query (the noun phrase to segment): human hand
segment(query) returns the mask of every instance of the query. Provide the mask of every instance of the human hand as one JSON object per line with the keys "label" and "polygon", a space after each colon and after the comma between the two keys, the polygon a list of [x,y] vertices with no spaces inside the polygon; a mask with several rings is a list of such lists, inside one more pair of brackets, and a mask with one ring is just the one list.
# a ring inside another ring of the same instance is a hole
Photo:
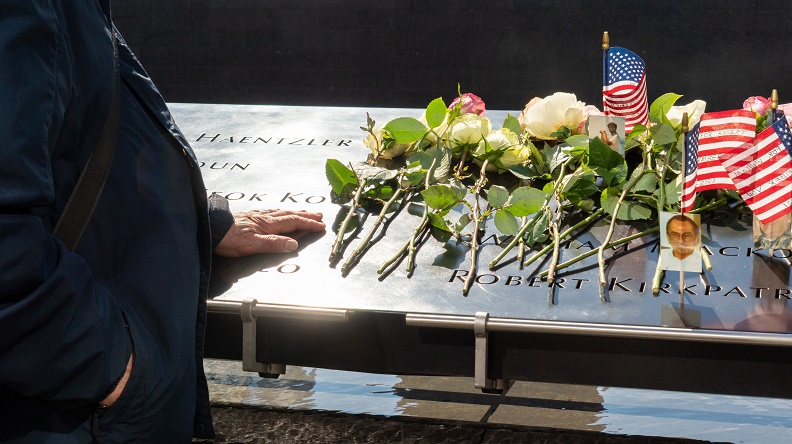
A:
{"label": "human hand", "polygon": [[125,372],[117,384],[113,392],[100,402],[99,404],[104,407],[111,407],[115,403],[122,393],[134,367],[135,357],[134,349],[131,354],[125,370]]}
{"label": "human hand", "polygon": [[[215,254],[226,257],[238,257],[261,253],[282,253],[294,251],[298,246],[296,239],[305,234],[325,230],[325,225],[322,221],[323,214],[315,212],[284,210],[256,210],[234,214],[234,223],[215,249]],[[281,235],[288,233],[288,237]]]}

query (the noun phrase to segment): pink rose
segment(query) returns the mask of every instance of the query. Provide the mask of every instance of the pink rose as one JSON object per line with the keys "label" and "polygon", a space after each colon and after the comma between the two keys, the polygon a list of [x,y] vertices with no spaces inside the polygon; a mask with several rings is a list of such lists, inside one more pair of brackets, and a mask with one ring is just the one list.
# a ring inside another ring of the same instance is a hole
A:
{"label": "pink rose", "polygon": [[771,104],[769,99],[759,96],[752,96],[745,100],[743,104],[743,110],[750,110],[760,115],[764,115],[768,110]]}
{"label": "pink rose", "polygon": [[458,97],[450,104],[449,109],[453,109],[461,102],[461,106],[460,110],[461,114],[474,114],[482,116],[486,113],[485,104],[481,98],[471,93],[465,93]]}

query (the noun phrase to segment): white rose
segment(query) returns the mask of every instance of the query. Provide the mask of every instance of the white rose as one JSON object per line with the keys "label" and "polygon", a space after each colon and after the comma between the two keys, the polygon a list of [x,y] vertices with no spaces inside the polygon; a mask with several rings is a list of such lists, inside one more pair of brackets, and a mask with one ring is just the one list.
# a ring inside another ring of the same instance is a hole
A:
{"label": "white rose", "polygon": [[[504,127],[489,134],[484,138],[490,146],[491,153],[497,151],[493,157],[497,157],[489,164],[488,170],[500,169],[504,170],[514,165],[521,164],[531,152],[525,149],[520,145],[519,138],[515,133]],[[482,140],[476,148],[474,152],[474,156],[481,161],[488,157],[484,140]]]}
{"label": "white rose", "polygon": [[564,125],[572,131],[576,131],[586,119],[585,104],[577,100],[574,94],[558,92],[534,103],[522,113],[522,122],[530,135],[539,139],[550,140],[555,139],[550,135]]}
{"label": "white rose", "polygon": [[681,124],[684,112],[688,114],[689,128],[693,128],[699,121],[705,110],[706,102],[701,100],[696,100],[684,106],[672,106],[666,114],[666,116],[673,126],[677,127]]}
{"label": "white rose", "polygon": [[398,143],[391,138],[387,138],[383,139],[385,132],[381,126],[373,129],[373,134],[369,133],[363,142],[372,152],[372,154],[376,155],[377,151],[380,150],[380,156],[387,159],[392,159],[405,153],[409,148],[411,144],[404,144]]}
{"label": "white rose", "polygon": [[452,122],[449,132],[449,141],[452,147],[460,147],[464,145],[477,145],[485,136],[491,132],[491,124],[489,120],[476,114],[465,114],[460,116]]}
{"label": "white rose", "polygon": [[518,144],[506,150],[502,156],[496,160],[495,164],[500,169],[507,170],[509,167],[522,164],[528,160],[530,155],[530,149],[529,147]]}

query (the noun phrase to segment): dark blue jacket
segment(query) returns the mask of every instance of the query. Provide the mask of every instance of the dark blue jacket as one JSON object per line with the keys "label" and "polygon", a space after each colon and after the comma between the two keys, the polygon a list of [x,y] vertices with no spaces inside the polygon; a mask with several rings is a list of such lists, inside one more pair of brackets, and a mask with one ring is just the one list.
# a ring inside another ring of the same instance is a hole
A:
{"label": "dark blue jacket", "polygon": [[[121,124],[115,160],[102,198],[76,252],[69,252],[51,233],[84,163],[94,148],[109,109],[113,84],[113,53],[106,0],[0,0],[0,442],[15,439],[26,442],[85,442],[97,437],[113,442],[189,442],[193,434],[212,436],[206,383],[202,368],[202,348],[212,243],[206,193],[194,154],[173,121],[162,97],[120,35],[118,41],[121,75]],[[106,397],[122,374],[134,346],[137,361],[130,380],[119,401],[102,415],[94,415],[98,401]]]}

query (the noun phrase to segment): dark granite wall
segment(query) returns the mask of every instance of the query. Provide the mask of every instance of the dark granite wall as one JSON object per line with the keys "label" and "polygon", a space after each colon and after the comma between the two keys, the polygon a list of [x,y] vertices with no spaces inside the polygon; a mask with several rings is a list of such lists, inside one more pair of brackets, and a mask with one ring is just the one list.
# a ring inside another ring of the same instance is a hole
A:
{"label": "dark granite wall", "polygon": [[575,92],[581,100],[601,107],[601,34],[609,30],[612,45],[634,50],[647,62],[649,100],[669,91],[685,95],[680,104],[698,98],[706,100],[710,111],[740,107],[747,95],[769,95],[772,88],[779,89],[782,102],[792,102],[792,26],[785,23],[792,18],[792,3],[787,0],[702,0],[512,1],[326,0],[125,0],[113,3],[117,26],[149,71],[169,102],[190,102],[359,106],[422,107],[440,95],[448,102],[456,95],[457,85],[482,97],[490,109],[520,109],[529,99],[559,91]]}

